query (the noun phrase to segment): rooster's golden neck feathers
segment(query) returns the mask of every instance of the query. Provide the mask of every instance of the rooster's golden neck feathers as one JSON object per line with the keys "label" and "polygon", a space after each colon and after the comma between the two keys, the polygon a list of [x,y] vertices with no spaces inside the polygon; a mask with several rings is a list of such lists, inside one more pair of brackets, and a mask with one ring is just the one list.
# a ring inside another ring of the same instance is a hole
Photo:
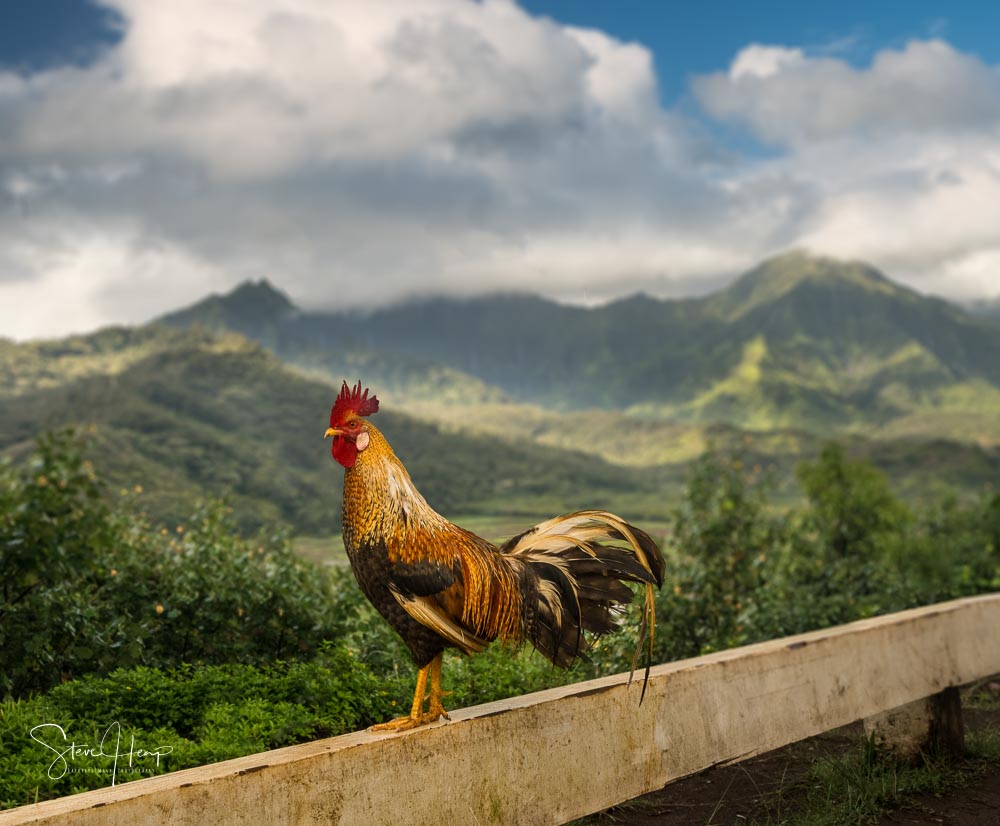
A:
{"label": "rooster's golden neck feathers", "polygon": [[358,453],[355,464],[344,472],[344,528],[356,534],[352,539],[368,544],[398,537],[400,533],[415,530],[427,530],[447,524],[446,520],[430,506],[414,485],[408,473],[381,432],[370,423],[364,425],[368,438],[368,445]]}

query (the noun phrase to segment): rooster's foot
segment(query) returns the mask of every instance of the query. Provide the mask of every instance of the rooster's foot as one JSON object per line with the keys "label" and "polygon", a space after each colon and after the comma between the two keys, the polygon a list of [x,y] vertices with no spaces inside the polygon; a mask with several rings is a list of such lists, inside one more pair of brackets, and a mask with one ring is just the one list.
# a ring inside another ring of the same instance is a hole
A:
{"label": "rooster's foot", "polygon": [[368,731],[378,733],[392,733],[405,731],[435,722],[441,718],[450,719],[447,713],[442,708],[421,714],[415,717],[411,716],[401,717],[384,723],[371,726]]}
{"label": "rooster's foot", "polygon": [[[442,697],[450,693],[441,689],[441,673],[442,655],[438,654],[432,661],[419,670],[413,706],[409,715],[370,727],[369,732],[401,732],[434,722],[442,718],[451,720],[441,701]],[[428,710],[423,712],[424,702],[428,702]],[[427,690],[428,677],[430,681],[430,690],[428,695]]]}

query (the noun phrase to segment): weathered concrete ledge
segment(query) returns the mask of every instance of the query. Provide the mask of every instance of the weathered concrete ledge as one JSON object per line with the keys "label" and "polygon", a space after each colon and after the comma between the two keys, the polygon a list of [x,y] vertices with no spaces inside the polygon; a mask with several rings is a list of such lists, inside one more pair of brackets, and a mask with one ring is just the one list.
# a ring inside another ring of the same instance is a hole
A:
{"label": "weathered concrete ledge", "polygon": [[118,825],[155,822],[194,826],[216,823],[293,824],[557,824],[632,798],[710,766],[740,760],[1000,671],[1000,593],[922,608],[655,667],[641,707],[639,680],[627,687],[624,674],[453,712],[452,720],[400,735],[355,733],[0,812],[0,826],[27,824]]}

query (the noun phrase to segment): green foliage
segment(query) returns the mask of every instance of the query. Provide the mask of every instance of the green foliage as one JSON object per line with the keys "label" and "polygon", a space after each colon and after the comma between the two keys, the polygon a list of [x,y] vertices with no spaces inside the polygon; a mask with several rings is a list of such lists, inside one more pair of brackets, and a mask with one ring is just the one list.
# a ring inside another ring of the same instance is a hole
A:
{"label": "green foliage", "polygon": [[83,673],[112,667],[131,643],[128,623],[115,612],[108,598],[108,549],[116,546],[124,524],[111,514],[101,498],[101,490],[88,463],[83,460],[79,444],[66,433],[56,433],[40,438],[36,456],[29,464],[16,471],[6,462],[0,468],[0,694],[18,694],[47,687],[58,681],[62,673]]}
{"label": "green foliage", "polygon": [[906,547],[910,520],[909,509],[893,495],[883,474],[866,462],[849,459],[840,445],[832,443],[825,446],[816,460],[799,465],[798,475],[806,494],[806,504],[792,512],[786,519],[785,543],[781,554],[776,557],[773,575],[774,588],[761,601],[761,619],[774,623],[764,636],[787,634],[852,620],[903,606],[905,583],[899,574],[899,564]]}
{"label": "green foliage", "polygon": [[746,468],[740,456],[727,457],[709,451],[694,466],[681,506],[674,512],[670,564],[666,588],[658,600],[656,654],[659,660],[677,659],[742,644],[747,638],[747,618],[751,615],[753,595],[765,582],[764,563],[774,547],[779,529],[765,507],[770,482],[759,467]]}
{"label": "green foliage", "polygon": [[201,505],[186,524],[154,532],[143,519],[109,510],[78,439],[64,431],[40,439],[35,459],[22,467],[0,466],[0,692],[12,697],[42,690],[74,676],[138,664],[172,666],[187,662],[266,662],[316,651],[322,640],[335,638],[339,632],[337,608],[325,571],[295,556],[284,533],[263,534],[251,540],[240,538],[223,503]]}
{"label": "green foliage", "polygon": [[[1000,495],[988,494],[968,503],[946,496],[913,510],[892,494],[884,476],[866,462],[848,458],[841,447],[831,443],[816,460],[799,466],[807,501],[780,514],[769,506],[770,479],[756,467],[748,470],[739,457],[709,452],[694,465],[681,505],[674,514],[669,544],[667,584],[657,598],[656,659],[669,660],[842,623],[882,613],[1000,588]],[[626,634],[606,639],[603,648],[611,662],[627,667],[631,652]]]}
{"label": "green foliage", "polygon": [[919,594],[920,601],[931,602],[1000,589],[1000,494],[989,494],[969,502],[961,502],[953,496],[945,496],[940,500],[924,503],[916,517],[916,528],[913,532],[912,541],[899,560],[905,578]]}
{"label": "green foliage", "polygon": [[862,741],[849,751],[824,757],[812,764],[803,780],[795,784],[792,790],[784,789],[781,794],[794,800],[787,822],[812,826],[849,826],[880,823],[885,815],[904,806],[916,794],[924,793],[938,796],[974,783],[989,762],[996,763],[1000,736],[995,730],[985,730],[974,737],[974,745],[969,750],[971,761],[966,763],[940,758],[925,757],[917,766],[877,758],[870,741]]}
{"label": "green foliage", "polygon": [[446,688],[452,692],[449,701],[452,707],[464,707],[503,699],[587,679],[588,675],[585,664],[581,662],[569,670],[558,669],[529,647],[517,650],[496,643],[477,656],[467,657],[448,652],[443,669]]}
{"label": "green foliage", "polygon": [[[268,666],[229,665],[154,669],[143,667],[117,670],[103,677],[84,677],[57,687],[43,696],[20,702],[6,701],[0,705],[0,809],[111,784],[116,747],[120,755],[136,750],[131,769],[127,757],[119,757],[116,782],[209,763],[354,730],[391,716],[397,701],[382,681],[341,647],[326,646],[309,662],[281,662]],[[72,744],[97,748],[100,753],[69,753],[62,763],[56,756]]]}
{"label": "green foliage", "polygon": [[907,515],[906,509],[891,493],[884,475],[866,463],[847,459],[842,445],[828,442],[816,461],[800,464],[798,475],[809,502],[809,524],[817,533],[825,562],[850,561],[857,563],[876,558],[886,552],[886,544],[899,534],[900,528]]}
{"label": "green foliage", "polygon": [[[110,744],[120,728],[123,742],[149,751],[139,765],[143,772],[174,770],[346,731],[406,712],[416,671],[401,640],[363,598],[349,570],[321,568],[296,558],[281,531],[241,539],[225,504],[200,505],[181,525],[156,529],[121,505],[109,507],[76,436],[60,432],[40,440],[35,457],[25,464],[0,466],[0,571],[4,572],[0,653],[6,699],[0,706],[0,805],[14,805],[109,784],[107,747],[78,757],[75,771],[49,776],[55,754],[28,734],[34,726],[58,722],[73,743]],[[770,506],[771,477],[741,455],[709,452],[694,465],[683,497],[670,518],[666,585],[657,597],[656,660],[676,659],[1000,586],[1000,494],[987,494],[972,502],[940,497],[915,512],[892,495],[882,474],[833,445],[799,471],[806,501],[783,513]],[[556,669],[536,654],[495,645],[473,658],[449,654],[443,678],[451,707],[485,702],[630,668],[639,606],[633,605],[621,631],[602,638],[570,672]],[[883,781],[852,764],[846,770],[867,789]],[[42,730],[48,743],[62,735],[51,726]]]}
{"label": "green foliage", "polygon": [[211,503],[196,510],[187,525],[179,525],[172,534],[163,529],[153,542],[137,541],[132,554],[121,556],[111,595],[118,610],[133,618],[142,631],[143,663],[165,665],[186,662],[264,662],[314,651],[321,640],[337,633],[336,611],[327,575],[316,566],[293,555],[285,533],[263,534],[249,541],[238,537],[228,509],[220,503]]}

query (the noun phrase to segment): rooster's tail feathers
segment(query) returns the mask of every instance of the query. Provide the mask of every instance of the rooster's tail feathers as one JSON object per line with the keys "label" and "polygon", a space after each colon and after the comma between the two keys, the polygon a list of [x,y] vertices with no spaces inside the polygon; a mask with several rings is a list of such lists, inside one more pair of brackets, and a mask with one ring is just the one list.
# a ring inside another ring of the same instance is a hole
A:
{"label": "rooster's tail feathers", "polygon": [[645,586],[646,598],[633,667],[634,672],[642,648],[648,643],[647,674],[651,661],[654,623],[653,585],[662,585],[665,564],[662,554],[650,536],[614,514],[593,510],[560,516],[542,523],[507,542],[500,551],[511,559],[522,563],[522,605],[524,634],[540,652],[556,665],[567,667],[583,655],[586,645],[584,630],[599,636],[616,629],[624,606],[632,601],[632,593],[625,583],[639,583]]}

